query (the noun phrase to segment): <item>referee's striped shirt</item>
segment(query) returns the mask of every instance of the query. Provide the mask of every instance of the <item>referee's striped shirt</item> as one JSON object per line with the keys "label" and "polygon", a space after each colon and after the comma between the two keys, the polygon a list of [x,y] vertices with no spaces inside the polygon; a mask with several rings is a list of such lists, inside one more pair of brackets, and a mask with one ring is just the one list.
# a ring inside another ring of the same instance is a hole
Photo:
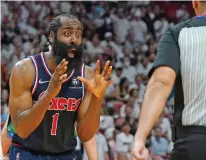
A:
{"label": "referee's striped shirt", "polygon": [[175,83],[175,112],[174,121],[176,125],[180,124],[185,126],[188,125],[197,125],[206,126],[206,16],[200,16],[178,24],[173,27],[169,28],[165,34],[161,38],[159,44],[157,53],[157,57],[151,70],[149,74],[150,76],[155,68],[163,65],[171,67],[176,73],[177,77]]}

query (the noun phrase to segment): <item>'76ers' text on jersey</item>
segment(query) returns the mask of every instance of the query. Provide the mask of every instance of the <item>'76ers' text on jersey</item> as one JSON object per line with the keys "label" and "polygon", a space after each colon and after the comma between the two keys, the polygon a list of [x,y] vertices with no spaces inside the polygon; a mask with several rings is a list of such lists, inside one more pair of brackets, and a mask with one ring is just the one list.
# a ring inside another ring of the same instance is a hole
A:
{"label": "'76ers' text on jersey", "polygon": [[[85,88],[82,82],[77,79],[78,75],[84,77],[85,67],[84,63],[82,66],[77,69],[73,70],[72,72],[62,84],[62,87],[58,95],[54,98],[53,98],[43,119],[39,126],[30,134],[28,138],[24,139],[20,138],[15,132],[11,139],[15,143],[22,145],[32,151],[40,153],[60,153],[75,149],[76,145],[76,137],[75,131],[74,124],[76,120],[78,108],[84,96]],[[42,96],[47,88],[52,75],[47,65],[45,60],[44,53],[41,53],[30,57],[34,66],[35,70],[35,80],[31,89],[32,97],[34,104]]]}

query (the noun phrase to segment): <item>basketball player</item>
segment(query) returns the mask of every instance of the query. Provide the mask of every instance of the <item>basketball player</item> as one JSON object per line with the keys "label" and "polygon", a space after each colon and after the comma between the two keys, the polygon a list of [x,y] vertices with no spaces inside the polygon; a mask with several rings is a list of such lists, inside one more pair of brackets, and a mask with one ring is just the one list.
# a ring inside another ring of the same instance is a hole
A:
{"label": "basketball player", "polygon": [[112,72],[112,68],[107,61],[101,74],[100,72],[100,62],[96,61],[96,69],[95,73],[90,67],[84,65],[81,60],[82,56],[82,38],[83,26],[76,17],[65,14],[55,17],[52,21],[49,28],[49,42],[52,47],[51,51],[32,56],[17,63],[12,70],[10,81],[10,93],[9,106],[11,118],[15,133],[12,137],[12,145],[10,149],[10,159],[13,160],[18,158],[22,160],[38,159],[48,159],[77,160],[75,153],[76,142],[74,124],[77,121],[77,134],[82,142],[87,142],[94,136],[99,126],[100,113],[103,96],[105,91],[112,82],[109,78]]}
{"label": "basketball player", "polygon": [[[8,126],[8,121],[7,119],[6,123],[5,123],[1,133],[1,144],[2,150],[0,150],[1,151],[3,152],[0,155],[2,157],[7,157],[7,154],[11,146],[11,138],[13,133],[12,132],[10,127],[11,123],[11,121],[9,125]],[[92,138],[92,139],[87,142],[84,142],[83,144],[89,158],[89,160],[97,160],[98,158],[97,144],[96,143],[95,137]],[[8,130],[10,131],[7,131]]]}
{"label": "basketball player", "polygon": [[175,99],[173,124],[172,128],[173,134],[174,147],[171,154],[171,160],[206,160],[206,80],[206,65],[205,61],[206,57],[206,1],[193,1],[192,4],[197,16],[184,22],[182,22],[168,29],[162,36],[158,46],[157,57],[149,74],[151,77],[145,93],[137,131],[135,137],[134,145],[132,151],[132,160],[145,160],[148,155],[148,151],[145,146],[146,139],[154,125],[163,111],[166,102],[172,90],[173,86],[175,87]]}

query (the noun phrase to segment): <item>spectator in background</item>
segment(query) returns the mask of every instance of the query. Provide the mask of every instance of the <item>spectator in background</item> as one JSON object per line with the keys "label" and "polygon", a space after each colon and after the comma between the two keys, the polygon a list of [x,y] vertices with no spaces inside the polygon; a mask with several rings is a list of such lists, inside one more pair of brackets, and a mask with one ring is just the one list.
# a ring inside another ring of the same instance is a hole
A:
{"label": "spectator in background", "polygon": [[112,79],[113,79],[115,85],[119,85],[121,77],[122,77],[122,71],[123,67],[121,63],[119,62],[118,61],[115,65],[115,69],[112,75]]}
{"label": "spectator in background", "polygon": [[25,58],[26,56],[22,49],[22,38],[19,36],[18,36],[13,39],[13,44],[12,48],[13,46],[11,57],[9,57],[8,70],[9,74],[10,74],[13,67],[17,62]]}
{"label": "spectator in background", "polygon": [[4,89],[6,89],[9,93],[9,74],[7,65],[3,64],[1,64],[1,81],[2,79],[1,84],[1,88]]}
{"label": "spectator in background", "polygon": [[114,27],[115,35],[117,38],[118,39],[119,39],[121,43],[125,42],[127,34],[128,34],[128,30],[130,29],[129,21],[128,20],[125,16],[124,14],[124,10],[123,8],[119,8],[117,12],[117,16],[114,14],[113,13],[110,17],[112,20],[114,24]]}
{"label": "spectator in background", "polygon": [[115,124],[115,134],[114,132],[115,138],[120,132],[121,134],[121,129],[124,123],[125,123],[125,119],[120,117],[118,117],[117,119],[116,117]]}
{"label": "spectator in background", "polygon": [[103,48],[105,48],[109,46],[114,50],[116,54],[116,58],[119,59],[123,57],[123,54],[121,48],[112,40],[113,36],[112,32],[106,32],[104,36],[105,38],[105,40],[101,41],[100,46]]}
{"label": "spectator in background", "polygon": [[116,146],[117,156],[119,153],[123,153],[127,154],[128,159],[129,159],[129,155],[131,148],[133,144],[134,136],[130,134],[131,128],[129,123],[127,122],[126,122],[122,125],[121,130],[121,131],[116,137]]}
{"label": "spectator in background", "polygon": [[185,4],[181,4],[181,6],[178,10],[177,8],[176,16],[177,18],[180,22],[183,21],[187,20],[189,18],[189,14],[186,8],[186,5]]}
{"label": "spectator in background", "polygon": [[100,46],[100,42],[99,38],[97,34],[96,34],[92,37],[92,41],[91,42],[89,41],[86,42],[86,51],[84,51],[90,55],[91,59],[93,59],[95,55],[99,55],[103,54],[103,50]]}
{"label": "spectator in background", "polygon": [[162,34],[168,29],[169,25],[168,21],[165,19],[165,15],[164,14],[160,14],[158,18],[154,23],[154,27],[155,33],[156,38],[159,39]]}
{"label": "spectator in background", "polygon": [[142,20],[141,19],[142,15],[141,15],[142,13],[140,9],[137,9],[137,10],[134,15],[134,20],[132,20],[130,26],[131,24],[131,30],[135,31],[134,32],[135,40],[141,43],[142,44],[144,44],[146,42],[145,39],[147,31],[147,27],[146,23]]}
{"label": "spectator in background", "polygon": [[124,57],[123,60],[123,66],[122,77],[126,77],[128,79],[129,83],[134,83],[136,74],[137,73],[136,70],[135,66],[133,66],[131,65],[131,61],[130,57]]}
{"label": "spectator in background", "polygon": [[145,80],[149,79],[148,78],[148,76],[147,76],[151,67],[152,67],[152,63],[150,63],[146,57],[142,57],[144,58],[142,59],[140,64],[138,65],[136,69],[137,69],[137,74],[141,74],[142,75],[142,79]]}
{"label": "spectator in background", "polygon": [[157,126],[155,129],[155,135],[151,137],[151,150],[152,154],[154,157],[158,157],[162,158],[162,159],[167,157],[168,155],[169,148],[169,144],[167,140],[163,135],[161,127]]}
{"label": "spectator in background", "polygon": [[166,117],[163,115],[165,115],[164,112],[163,113],[159,120],[158,124],[161,129],[164,136],[168,141],[169,143],[172,139],[172,133],[170,120]]}
{"label": "spectator in background", "polygon": [[109,153],[110,160],[114,160],[116,157],[116,143],[114,133],[115,128],[110,128],[105,131],[105,136],[107,140],[108,143]]}
{"label": "spectator in background", "polygon": [[110,114],[108,112],[109,109],[111,110],[112,108],[103,108],[105,109],[103,110],[104,114],[102,116],[101,114],[100,120],[101,118],[100,125],[100,129],[105,130],[109,129],[110,128],[114,127],[114,121],[113,116],[112,118],[113,112],[112,114],[110,110]]}
{"label": "spectator in background", "polygon": [[133,120],[136,119],[140,118],[139,117],[140,111],[139,94],[139,88],[136,84],[132,84],[134,85],[131,85],[129,91],[130,89],[129,93],[130,97],[132,97],[134,99],[134,103],[132,112],[131,117]]}
{"label": "spectator in background", "polygon": [[125,77],[123,77],[120,81],[118,88],[118,92],[119,98],[118,99],[122,101],[124,101],[125,96],[128,94],[129,82],[127,78]]}
{"label": "spectator in background", "polygon": [[148,31],[149,32],[154,36],[154,30],[153,23],[155,18],[155,14],[152,10],[152,7],[151,6],[147,6],[145,9],[145,11],[144,15],[142,19],[147,25]]}

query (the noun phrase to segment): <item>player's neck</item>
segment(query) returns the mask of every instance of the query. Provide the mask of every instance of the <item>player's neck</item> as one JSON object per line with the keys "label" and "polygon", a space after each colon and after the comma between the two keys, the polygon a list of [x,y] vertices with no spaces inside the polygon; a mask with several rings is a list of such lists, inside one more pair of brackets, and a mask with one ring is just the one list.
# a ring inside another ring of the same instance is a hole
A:
{"label": "player's neck", "polygon": [[47,64],[50,71],[53,72],[55,71],[56,65],[54,58],[55,57],[53,57],[51,52],[49,52],[45,54],[45,60]]}

